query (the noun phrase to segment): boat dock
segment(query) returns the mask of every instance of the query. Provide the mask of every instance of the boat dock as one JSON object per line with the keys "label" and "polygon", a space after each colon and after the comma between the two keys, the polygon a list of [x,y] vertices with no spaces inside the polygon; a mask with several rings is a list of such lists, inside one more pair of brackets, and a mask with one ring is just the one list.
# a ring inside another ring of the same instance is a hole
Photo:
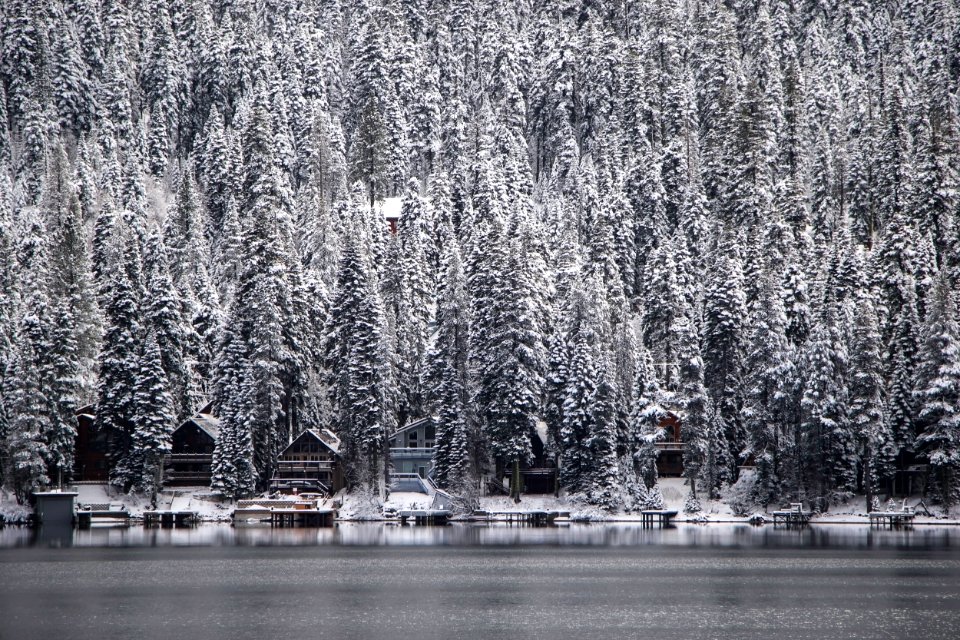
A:
{"label": "boat dock", "polygon": [[195,525],[198,520],[197,512],[187,511],[154,510],[143,512],[143,523],[145,527],[159,526],[163,528],[170,528],[174,527],[181,528]]}
{"label": "boat dock", "polygon": [[84,529],[91,527],[94,524],[99,524],[118,525],[125,526],[129,525],[130,514],[121,504],[90,504],[76,511],[76,523],[79,528]]}
{"label": "boat dock", "polygon": [[252,499],[253,500],[239,500],[233,514],[234,523],[251,522],[269,523],[275,527],[333,527],[338,509],[324,506],[328,503],[324,499],[290,500]]}
{"label": "boat dock", "polygon": [[474,519],[491,522],[504,522],[511,525],[546,526],[554,524],[557,519],[569,519],[570,513],[566,511],[529,510],[527,511],[478,511],[474,513]]}
{"label": "boat dock", "polygon": [[641,512],[641,524],[645,527],[652,527],[655,525],[665,528],[671,526],[671,520],[679,514],[676,510],[645,510]]}
{"label": "boat dock", "polygon": [[444,525],[448,524],[452,511],[440,509],[421,509],[419,510],[402,510],[398,513],[401,524],[406,524],[411,521],[417,525]]}
{"label": "boat dock", "polygon": [[802,510],[802,503],[791,503],[790,508],[786,510],[781,510],[772,512],[775,526],[779,525],[790,526],[803,526],[808,525],[812,514],[808,511]]}
{"label": "boat dock", "polygon": [[289,508],[285,509],[275,508],[270,510],[270,522],[272,527],[332,527],[335,521],[336,511],[332,509],[305,509]]}
{"label": "boat dock", "polygon": [[870,522],[870,526],[896,528],[903,526],[912,526],[916,514],[909,506],[907,509],[900,511],[869,512],[868,517]]}

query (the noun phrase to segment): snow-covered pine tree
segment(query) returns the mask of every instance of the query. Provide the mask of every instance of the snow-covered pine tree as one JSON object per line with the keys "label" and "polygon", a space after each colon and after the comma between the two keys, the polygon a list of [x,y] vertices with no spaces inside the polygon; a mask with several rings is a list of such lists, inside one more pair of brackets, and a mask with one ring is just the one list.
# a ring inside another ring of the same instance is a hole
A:
{"label": "snow-covered pine tree", "polygon": [[420,385],[421,369],[427,345],[431,309],[430,300],[434,277],[429,257],[432,234],[425,204],[420,194],[419,181],[411,179],[402,199],[401,212],[395,243],[396,256],[386,268],[395,270],[395,286],[391,288],[387,303],[394,316],[396,340],[397,384],[400,395],[397,400],[398,423],[402,425],[410,419],[423,416],[423,391]]}
{"label": "snow-covered pine tree", "polygon": [[942,269],[932,293],[932,299],[922,330],[914,394],[918,403],[916,449],[929,460],[931,467],[932,493],[948,510],[958,499],[957,475],[960,470],[960,329],[958,325],[955,296],[946,271]]}
{"label": "snow-covered pine tree", "polygon": [[175,423],[174,407],[171,395],[168,390],[167,375],[162,366],[161,352],[153,329],[149,329],[139,357],[140,365],[134,388],[134,415],[135,425],[131,441],[132,457],[137,461],[137,467],[133,473],[132,490],[150,497],[154,501],[163,481],[162,474],[165,455],[171,453],[171,437]]}
{"label": "snow-covered pine tree", "polygon": [[831,302],[827,301],[814,327],[802,358],[801,373],[804,383],[801,409],[800,440],[797,444],[799,459],[797,483],[798,495],[802,498],[812,495],[819,500],[833,501],[853,491],[856,478],[856,456],[854,439],[848,418],[849,394],[847,378],[848,360],[847,351],[838,326],[838,315]]}
{"label": "snow-covered pine tree", "polygon": [[[917,407],[915,394],[919,335],[920,327],[917,315],[915,289],[913,278],[906,274],[902,279],[897,297],[902,301],[897,312],[888,322],[893,323],[893,332],[888,343],[887,358],[887,394],[888,418],[897,456],[897,469],[904,469],[910,453],[915,452],[916,424]],[[894,313],[890,308],[887,313]]]}
{"label": "snow-covered pine tree", "polygon": [[663,423],[668,414],[665,404],[666,399],[660,389],[648,354],[644,348],[639,346],[636,360],[634,388],[634,402],[629,423],[633,464],[636,475],[641,479],[647,489],[653,488],[657,482],[656,460],[659,453],[655,444],[665,438]]}
{"label": "snow-covered pine tree", "polygon": [[849,391],[850,402],[849,419],[858,449],[860,460],[860,487],[867,497],[866,505],[869,511],[881,483],[892,476],[895,449],[886,414],[885,389],[883,374],[883,354],[873,294],[868,290],[858,295],[854,314],[855,322],[853,341],[850,348]]}
{"label": "snow-covered pine tree", "polygon": [[493,219],[487,240],[496,244],[485,250],[483,261],[475,266],[471,283],[473,340],[471,359],[476,372],[474,401],[491,456],[496,461],[498,470],[512,467],[511,497],[520,500],[519,465],[531,456],[531,434],[540,410],[540,400],[547,361],[542,331],[534,305],[534,293],[527,251],[519,238],[514,239],[502,232],[498,220]]}
{"label": "snow-covered pine tree", "polygon": [[592,476],[595,469],[594,460],[589,447],[589,441],[595,428],[594,419],[595,404],[600,382],[600,360],[601,339],[599,332],[601,320],[599,304],[594,292],[598,290],[599,282],[592,274],[580,282],[574,283],[570,291],[570,299],[567,306],[567,316],[564,320],[566,339],[569,351],[569,360],[566,366],[566,382],[564,386],[558,442],[560,451],[559,481],[561,486],[571,493],[585,492],[592,488]]}
{"label": "snow-covered pine tree", "polygon": [[[716,263],[710,270],[704,295],[703,343],[704,379],[711,398],[728,429],[724,436],[730,449],[735,452],[743,451],[745,442],[740,413],[743,402],[743,366],[747,344],[748,319],[741,261],[734,240],[727,235],[727,242],[721,241],[716,251]],[[727,470],[727,479],[732,479],[735,466]],[[735,465],[735,458],[728,462]]]}
{"label": "snow-covered pine tree", "polygon": [[25,504],[33,492],[42,488],[50,482],[45,461],[49,456],[45,443],[44,434],[50,431],[50,402],[41,389],[35,358],[30,340],[25,337],[19,339],[16,353],[9,367],[11,383],[8,389],[5,404],[12,408],[5,446],[8,467],[5,471],[5,480],[13,490],[18,502]]}
{"label": "snow-covered pine tree", "polygon": [[343,443],[346,480],[351,487],[362,487],[383,497],[387,478],[387,435],[393,430],[394,424],[389,408],[390,379],[388,347],[383,334],[384,314],[377,286],[375,273],[365,249],[356,238],[348,235],[341,254],[337,288],[332,299],[331,310],[326,330],[325,363],[330,376],[329,386],[333,411],[333,427]]}
{"label": "snow-covered pine tree", "polygon": [[258,483],[257,469],[254,463],[253,443],[245,412],[246,407],[244,394],[237,392],[244,388],[244,346],[229,324],[224,331],[224,344],[219,356],[216,370],[219,376],[215,384],[214,407],[220,419],[220,428],[215,445],[212,463],[211,488],[232,499],[244,497],[253,493]]}
{"label": "snow-covered pine tree", "polygon": [[[64,147],[60,143],[53,151],[45,182],[44,206],[50,233],[49,247],[51,262],[51,293],[56,315],[63,320],[53,327],[55,344],[61,345],[56,354],[59,365],[57,376],[64,386],[54,394],[64,402],[78,402],[90,396],[94,381],[95,360],[99,348],[100,318],[88,251],[88,240],[82,208]],[[63,419],[73,421],[75,406],[64,405],[60,413]]]}
{"label": "snow-covered pine tree", "polygon": [[165,376],[165,386],[172,402],[174,417],[182,420],[195,409],[191,391],[191,380],[186,351],[187,333],[181,313],[182,305],[178,290],[173,284],[168,268],[167,251],[160,232],[156,227],[150,233],[144,250],[143,263],[146,296],[144,300],[143,311],[145,327],[158,346]]}
{"label": "snow-covered pine tree", "polygon": [[[690,493],[694,500],[698,499],[697,481],[702,473],[707,452],[709,420],[708,411],[709,400],[704,383],[704,370],[696,327],[690,317],[692,311],[688,308],[681,308],[676,318],[673,330],[677,337],[678,351],[678,386],[675,401],[680,410],[681,418],[681,439],[684,444],[683,455],[684,474],[690,487]],[[719,487],[707,487],[708,496]]]}
{"label": "snow-covered pine tree", "polygon": [[17,254],[13,237],[14,229],[10,202],[9,175],[5,164],[0,161],[0,483],[4,483],[7,456],[6,441],[9,428],[10,412],[6,403],[7,390],[12,381],[12,368],[10,367],[14,351],[19,298]]}
{"label": "snow-covered pine tree", "polygon": [[[52,280],[50,272],[47,231],[34,210],[25,216],[27,225],[19,252],[21,279],[22,308],[19,329],[20,339],[29,341],[40,392],[47,399],[45,422],[47,428],[40,435],[43,441],[44,463],[47,472],[54,481],[61,482],[69,480],[72,472],[76,419],[74,415],[79,392],[76,350],[76,336],[72,333],[73,325],[69,309],[60,298],[52,297]],[[64,315],[59,318],[55,316],[59,310]],[[16,406],[12,405],[10,410],[17,411]]]}
{"label": "snow-covered pine tree", "polygon": [[743,453],[745,459],[754,461],[756,478],[753,499],[765,506],[781,495],[783,479],[791,472],[793,441],[795,379],[796,375],[793,350],[786,336],[786,315],[783,307],[781,290],[774,276],[767,275],[760,284],[760,298],[757,305],[746,363],[745,394],[743,418],[747,436],[747,446]]}
{"label": "snow-covered pine tree", "polygon": [[615,511],[622,506],[621,488],[618,484],[620,470],[617,449],[618,432],[616,404],[616,391],[612,376],[613,370],[608,355],[604,353],[602,347],[597,363],[597,380],[592,399],[592,414],[590,424],[590,432],[585,444],[589,461],[590,471],[587,480],[586,494],[589,502],[608,510]]}
{"label": "snow-covered pine tree", "polygon": [[441,274],[437,285],[436,308],[436,329],[427,357],[424,378],[427,405],[436,427],[436,450],[434,456],[434,478],[439,486],[465,494],[477,476],[476,455],[476,435],[468,432],[468,425],[473,423],[468,417],[469,395],[469,302],[466,279],[459,251],[452,229],[448,227],[445,235]]}
{"label": "snow-covered pine tree", "polygon": [[109,259],[111,277],[102,284],[100,297],[104,302],[104,331],[99,361],[99,373],[97,395],[96,428],[105,432],[109,444],[108,457],[111,484],[128,491],[135,478],[136,470],[131,467],[130,458],[134,418],[133,389],[139,369],[138,350],[143,331],[141,262],[137,239],[133,231],[121,224],[112,238]]}

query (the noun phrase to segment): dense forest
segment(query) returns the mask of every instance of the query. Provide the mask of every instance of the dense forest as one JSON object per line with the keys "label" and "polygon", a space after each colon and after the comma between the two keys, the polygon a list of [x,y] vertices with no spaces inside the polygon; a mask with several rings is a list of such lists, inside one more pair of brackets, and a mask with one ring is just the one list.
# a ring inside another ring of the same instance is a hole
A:
{"label": "dense forest", "polygon": [[[0,7],[0,463],[3,483],[24,500],[34,488],[70,480],[78,407],[94,404],[97,428],[109,436],[110,480],[123,491],[154,492],[174,425],[210,400],[220,421],[212,487],[230,497],[250,495],[268,484],[278,452],[305,427],[328,427],[340,437],[349,486],[377,494],[389,485],[388,435],[413,419],[431,415],[436,428],[435,481],[462,495],[475,495],[481,476],[503,477],[531,456],[531,437],[545,423],[562,491],[604,508],[629,510],[658,501],[656,459],[665,415],[680,418],[690,507],[730,491],[747,509],[793,498],[827,504],[864,492],[870,504],[891,490],[898,473],[921,463],[929,499],[948,505],[960,496],[960,341],[956,306],[960,271],[958,107],[960,79],[960,3],[951,0],[5,0]],[[384,220],[381,202],[399,197],[401,213],[395,234]]]}

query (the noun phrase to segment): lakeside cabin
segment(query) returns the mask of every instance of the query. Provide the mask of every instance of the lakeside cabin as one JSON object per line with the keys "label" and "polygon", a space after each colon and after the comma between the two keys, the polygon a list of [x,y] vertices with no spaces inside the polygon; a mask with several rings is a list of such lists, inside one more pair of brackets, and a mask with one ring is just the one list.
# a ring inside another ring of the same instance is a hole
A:
{"label": "lakeside cabin", "polygon": [[106,482],[108,478],[108,470],[107,455],[108,443],[106,434],[99,432],[96,427],[95,407],[92,403],[80,408],[77,412],[77,434],[75,440],[74,469],[73,474],[74,480],[84,482]]}
{"label": "lakeside cabin", "polygon": [[181,424],[173,431],[171,442],[171,453],[165,456],[164,472],[165,486],[209,486],[211,481],[213,454],[220,427],[220,421],[212,412],[212,403],[208,403],[196,413]]}
{"label": "lakeside cabin", "polygon": [[328,429],[306,429],[279,454],[271,482],[271,490],[281,492],[315,492],[332,495],[345,486],[340,450],[341,440]]}
{"label": "lakeside cabin", "polygon": [[681,438],[681,423],[678,415],[672,412],[667,412],[660,423],[660,427],[664,430],[665,436],[663,440],[656,443],[658,454],[656,463],[658,475],[662,477],[677,477],[682,476],[684,470],[683,457],[685,446]]}
{"label": "lakeside cabin", "polygon": [[557,479],[557,472],[556,461],[547,455],[548,428],[545,422],[538,421],[536,427],[531,434],[530,440],[533,459],[531,463],[522,463],[520,467],[521,485],[521,493],[536,494],[552,494],[556,491]]}
{"label": "lakeside cabin", "polygon": [[401,474],[415,474],[426,480],[433,468],[433,456],[435,445],[435,426],[431,418],[422,418],[410,422],[397,430],[389,437],[390,457],[394,473]]}

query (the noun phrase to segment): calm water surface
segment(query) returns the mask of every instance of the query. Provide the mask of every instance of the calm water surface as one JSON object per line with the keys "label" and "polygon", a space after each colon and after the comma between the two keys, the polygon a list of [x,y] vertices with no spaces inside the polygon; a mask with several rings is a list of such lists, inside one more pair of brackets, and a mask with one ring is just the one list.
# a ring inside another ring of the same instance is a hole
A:
{"label": "calm water surface", "polygon": [[225,638],[327,638],[369,640],[404,638],[778,638],[960,638],[960,528],[918,526],[914,531],[875,531],[855,526],[815,526],[799,532],[737,525],[681,525],[668,531],[624,525],[576,525],[554,528],[456,525],[442,528],[399,527],[376,524],[343,524],[328,530],[249,528],[209,525],[187,530],[101,529],[64,533],[8,528],[0,531],[0,640],[79,638]]}

